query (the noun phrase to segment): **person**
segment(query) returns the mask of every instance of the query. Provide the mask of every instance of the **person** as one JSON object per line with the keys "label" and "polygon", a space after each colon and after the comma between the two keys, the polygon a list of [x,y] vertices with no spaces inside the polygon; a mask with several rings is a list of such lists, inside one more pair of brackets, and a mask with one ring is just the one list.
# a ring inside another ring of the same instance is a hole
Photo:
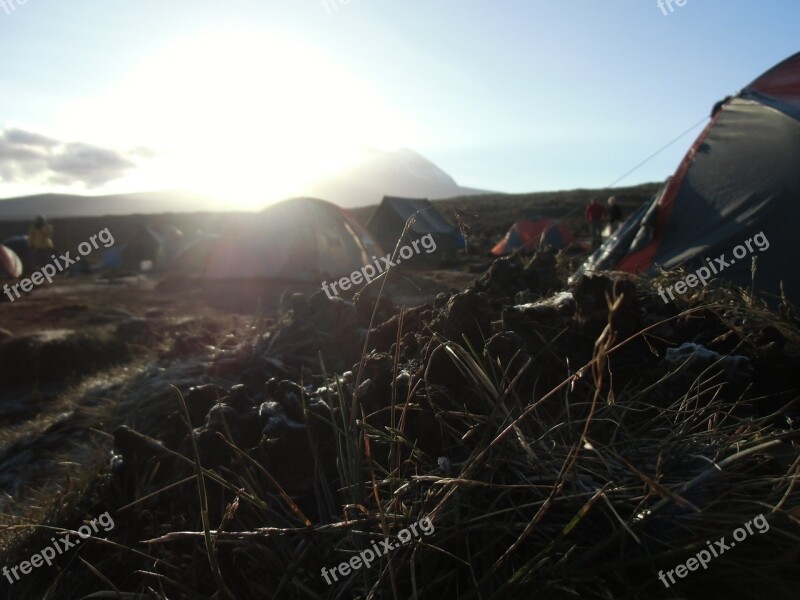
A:
{"label": "person", "polygon": [[46,221],[45,217],[40,215],[35,220],[28,233],[28,243],[30,254],[31,267],[32,271],[41,269],[48,261],[54,247],[52,239],[53,233],[53,227]]}
{"label": "person", "polygon": [[591,199],[585,210],[585,217],[590,229],[592,240],[592,247],[594,251],[599,247],[602,241],[602,235],[603,221],[606,216],[606,211],[603,205],[599,203],[597,197]]}
{"label": "person", "polygon": [[613,235],[622,223],[622,212],[620,207],[618,204],[615,196],[608,197],[608,216],[610,228],[610,234]]}

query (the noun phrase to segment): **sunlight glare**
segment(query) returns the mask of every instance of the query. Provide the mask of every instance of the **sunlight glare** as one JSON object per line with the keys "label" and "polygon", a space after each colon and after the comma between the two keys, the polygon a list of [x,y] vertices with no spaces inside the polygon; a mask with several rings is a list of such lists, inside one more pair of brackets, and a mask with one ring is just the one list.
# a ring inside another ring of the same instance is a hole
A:
{"label": "sunlight glare", "polygon": [[313,180],[351,165],[358,159],[358,146],[395,147],[414,144],[415,127],[384,98],[321,52],[280,35],[233,30],[218,31],[175,42],[158,54],[145,60],[138,70],[126,77],[109,97],[92,106],[93,117],[107,135],[110,128],[132,140],[145,140],[161,154],[162,165],[150,167],[149,173],[169,174],[171,181],[158,184],[164,187],[178,187],[217,196],[230,202],[230,208],[249,208],[301,192]]}

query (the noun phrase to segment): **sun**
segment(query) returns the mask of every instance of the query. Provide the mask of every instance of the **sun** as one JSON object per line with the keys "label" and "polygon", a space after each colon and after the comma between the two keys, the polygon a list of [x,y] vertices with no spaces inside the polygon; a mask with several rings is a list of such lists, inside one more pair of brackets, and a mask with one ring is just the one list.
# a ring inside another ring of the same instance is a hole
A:
{"label": "sun", "polygon": [[113,128],[126,137],[157,148],[159,159],[139,173],[140,179],[169,179],[168,187],[181,187],[227,199],[233,209],[248,208],[299,193],[303,187],[318,177],[341,169],[356,161],[359,146],[394,147],[409,144],[409,133],[416,127],[375,90],[319,50],[282,34],[237,29],[213,31],[174,41],[146,59],[85,116],[102,129]]}

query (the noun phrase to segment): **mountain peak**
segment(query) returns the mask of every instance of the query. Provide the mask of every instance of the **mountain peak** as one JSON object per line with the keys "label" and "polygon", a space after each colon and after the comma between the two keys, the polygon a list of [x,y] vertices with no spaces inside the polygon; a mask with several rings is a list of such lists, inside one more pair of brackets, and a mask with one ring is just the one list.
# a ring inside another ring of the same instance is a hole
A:
{"label": "mountain peak", "polygon": [[[459,186],[453,178],[431,161],[412,149],[406,148],[389,151],[363,146],[360,150],[361,160],[342,172],[321,178],[302,189],[300,195],[318,197],[347,208],[379,204],[384,195],[434,199],[477,194],[486,192]],[[27,219],[41,213],[50,217],[116,215],[136,213],[146,214],[170,212],[190,212],[227,209],[226,204],[201,195],[173,190],[98,196],[84,196],[68,194],[48,194],[0,200],[0,218]],[[276,199],[264,198],[264,202]]]}
{"label": "mountain peak", "polygon": [[372,147],[362,147],[360,161],[342,172],[319,179],[307,189],[313,195],[324,198],[345,207],[365,206],[379,203],[383,196],[387,195],[439,199],[482,192],[462,187],[447,173],[431,161],[413,149],[405,148],[389,151],[379,149]]}

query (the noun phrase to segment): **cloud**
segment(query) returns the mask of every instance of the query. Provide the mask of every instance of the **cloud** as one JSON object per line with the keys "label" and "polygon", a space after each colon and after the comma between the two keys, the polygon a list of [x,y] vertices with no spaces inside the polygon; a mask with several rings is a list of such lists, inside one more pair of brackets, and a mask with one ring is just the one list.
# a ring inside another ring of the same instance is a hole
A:
{"label": "cloud", "polygon": [[68,184],[76,182],[82,182],[88,187],[95,187],[100,186],[107,182],[120,177],[137,165],[119,152],[82,143],[71,143],[64,145],[60,152],[50,157],[48,166],[52,174],[49,179],[54,182]]}
{"label": "cloud", "polygon": [[79,185],[89,188],[98,187],[121,177],[137,166],[137,160],[149,158],[154,155],[149,149],[140,147],[125,152],[81,142],[64,142],[37,133],[16,128],[0,129],[0,181],[17,183],[47,183],[70,186]]}
{"label": "cloud", "polygon": [[50,147],[60,144],[57,140],[35,133],[15,128],[9,128],[4,131],[4,137],[8,142],[22,146],[37,146]]}

